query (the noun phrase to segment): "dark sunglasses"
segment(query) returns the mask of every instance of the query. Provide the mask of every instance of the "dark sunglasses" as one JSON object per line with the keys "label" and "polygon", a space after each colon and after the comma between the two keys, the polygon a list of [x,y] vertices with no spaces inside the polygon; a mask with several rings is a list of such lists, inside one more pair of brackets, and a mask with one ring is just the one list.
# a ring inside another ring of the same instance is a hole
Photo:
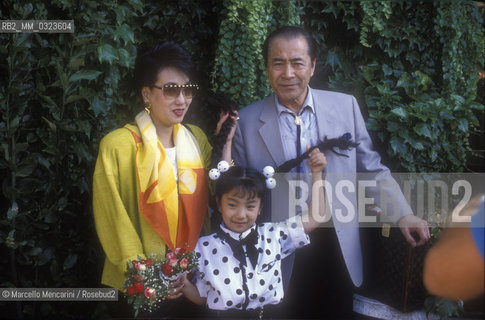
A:
{"label": "dark sunglasses", "polygon": [[162,87],[154,85],[151,87],[157,88],[162,90],[165,97],[170,99],[174,99],[178,97],[179,96],[181,91],[186,99],[191,99],[195,95],[199,88],[199,86],[195,84],[185,84],[181,85],[171,84],[166,84]]}

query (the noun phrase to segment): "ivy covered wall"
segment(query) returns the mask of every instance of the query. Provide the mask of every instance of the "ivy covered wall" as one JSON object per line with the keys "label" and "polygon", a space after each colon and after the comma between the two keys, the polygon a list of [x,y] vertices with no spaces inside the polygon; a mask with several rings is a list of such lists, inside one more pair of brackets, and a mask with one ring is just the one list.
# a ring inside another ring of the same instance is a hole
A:
{"label": "ivy covered wall", "polygon": [[[465,171],[469,137],[477,123],[476,115],[483,112],[483,106],[476,102],[477,72],[483,69],[483,41],[481,16],[474,2],[390,2],[386,3],[248,0],[108,1],[53,0],[48,2],[5,0],[0,5],[1,19],[74,19],[76,31],[72,34],[0,34],[0,176],[2,187],[0,198],[0,287],[98,287],[104,257],[95,233],[91,208],[91,179],[99,141],[107,132],[129,121],[142,105],[132,88],[131,80],[136,51],[142,43],[149,45],[164,39],[174,39],[191,51],[198,65],[201,93],[192,106],[189,121],[198,123],[210,134],[215,126],[216,112],[203,101],[208,91],[217,90],[228,92],[241,107],[268,94],[270,89],[265,76],[260,47],[266,35],[280,25],[291,24],[304,26],[313,32],[321,50],[317,72],[311,85],[355,94],[367,119],[368,128],[382,147],[383,155],[396,163],[394,170],[421,171]],[[59,317],[101,317],[105,311],[103,304],[63,303],[36,302],[32,303],[0,303],[0,307],[8,316]]]}
{"label": "ivy covered wall", "polygon": [[417,172],[453,172],[466,170],[466,155],[470,150],[469,137],[479,126],[477,115],[483,115],[483,105],[476,100],[477,94],[478,71],[483,70],[483,57],[484,39],[482,31],[482,17],[475,2],[468,1],[458,2],[441,1],[431,2],[388,2],[364,1],[360,2],[310,2],[305,9],[305,26],[319,33],[320,46],[328,48],[326,64],[330,69],[328,87],[334,90],[343,91],[356,95],[363,110],[369,117],[367,124],[368,129],[375,134],[377,142],[384,147],[383,154],[392,160],[394,170]]}

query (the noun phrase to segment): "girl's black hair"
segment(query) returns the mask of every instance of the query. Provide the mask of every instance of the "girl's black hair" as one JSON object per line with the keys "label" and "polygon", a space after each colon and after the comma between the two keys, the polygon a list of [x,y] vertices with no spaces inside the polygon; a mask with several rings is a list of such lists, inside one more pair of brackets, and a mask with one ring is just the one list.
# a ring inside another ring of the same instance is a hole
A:
{"label": "girl's black hair", "polygon": [[237,195],[244,197],[247,195],[250,199],[255,198],[261,198],[261,203],[265,200],[266,184],[264,175],[257,171],[236,166],[231,166],[227,172],[221,173],[220,179],[216,180],[215,191],[215,196],[219,201],[223,195],[235,189],[237,190]]}
{"label": "girl's black hair", "polygon": [[159,72],[166,68],[171,67],[177,69],[185,74],[192,80],[195,76],[195,65],[189,52],[184,48],[178,44],[172,41],[165,41],[147,50],[142,51],[138,54],[135,62],[134,79],[134,84],[138,94],[144,86],[152,87],[156,83]]}
{"label": "girl's black hair", "polygon": [[[236,166],[232,166],[227,172],[222,173],[218,180],[216,180],[215,189],[215,197],[219,202],[223,195],[236,189],[236,195],[242,197],[248,196],[251,199],[257,197],[261,199],[260,204],[262,208],[266,194],[266,184],[264,175],[256,171]],[[219,211],[219,214],[213,214],[211,217],[211,229],[216,230],[222,221],[222,215]],[[218,211],[216,203],[213,204],[214,211]]]}

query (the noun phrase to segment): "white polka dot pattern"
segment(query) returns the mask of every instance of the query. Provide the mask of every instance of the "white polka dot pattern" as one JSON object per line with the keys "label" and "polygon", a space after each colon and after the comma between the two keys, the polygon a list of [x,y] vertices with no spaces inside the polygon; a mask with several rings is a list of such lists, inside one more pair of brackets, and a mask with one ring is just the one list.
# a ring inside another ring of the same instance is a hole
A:
{"label": "white polka dot pattern", "polygon": [[[255,270],[247,258],[246,267],[240,265],[239,261],[233,256],[230,246],[218,236],[214,234],[200,238],[195,249],[199,256],[199,270],[195,279],[200,295],[207,298],[207,304],[210,309],[216,310],[237,309],[241,310],[246,300],[246,294],[243,284],[243,277],[246,276],[249,302],[246,309],[255,309],[265,305],[280,303],[284,296],[281,272],[281,259],[292,253],[298,248],[310,243],[308,236],[304,231],[301,221],[301,215],[280,223],[264,223],[258,225],[258,242],[256,246],[259,252],[258,261]],[[233,238],[238,239],[239,234],[232,232]]]}

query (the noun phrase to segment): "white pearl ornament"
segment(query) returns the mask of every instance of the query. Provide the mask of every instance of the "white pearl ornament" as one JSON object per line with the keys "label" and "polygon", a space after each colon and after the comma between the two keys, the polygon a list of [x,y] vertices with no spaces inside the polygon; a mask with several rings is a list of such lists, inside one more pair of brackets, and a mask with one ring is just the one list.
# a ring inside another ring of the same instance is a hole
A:
{"label": "white pearl ornament", "polygon": [[209,178],[212,180],[217,180],[220,176],[220,171],[218,169],[214,168],[209,171]]}
{"label": "white pearl ornament", "polygon": [[274,189],[276,185],[276,180],[273,178],[270,178],[266,179],[266,187],[269,189]]}
{"label": "white pearl ornament", "polygon": [[275,172],[274,168],[271,166],[265,166],[263,169],[263,175],[267,178],[272,178]]}
{"label": "white pearl ornament", "polygon": [[222,173],[228,171],[229,169],[229,163],[227,161],[223,160],[219,162],[217,166],[218,170]]}

